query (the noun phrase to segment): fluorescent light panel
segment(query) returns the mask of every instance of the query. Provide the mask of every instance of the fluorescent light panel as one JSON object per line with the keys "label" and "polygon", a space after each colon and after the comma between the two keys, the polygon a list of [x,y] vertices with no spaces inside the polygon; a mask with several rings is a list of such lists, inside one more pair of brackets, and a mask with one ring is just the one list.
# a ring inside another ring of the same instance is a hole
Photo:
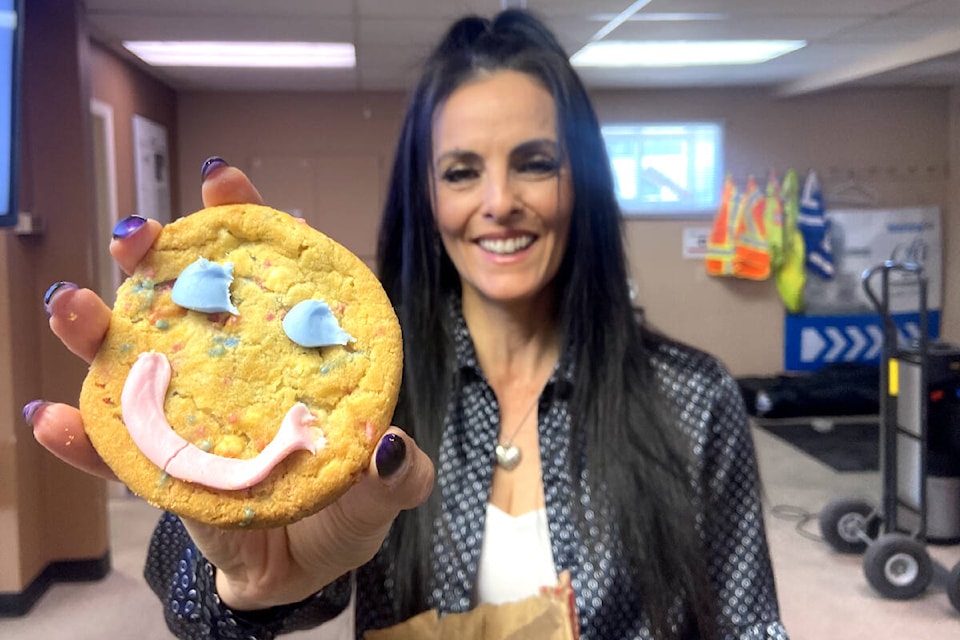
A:
{"label": "fluorescent light panel", "polygon": [[572,56],[571,61],[576,67],[671,67],[746,64],[762,63],[806,46],[806,41],[752,40],[735,41],[596,41],[588,44]]}
{"label": "fluorescent light panel", "polygon": [[357,64],[354,45],[349,43],[277,42],[187,42],[165,41],[128,41],[123,43],[124,47],[148,64],[161,67],[211,67],[314,68],[352,68]]}

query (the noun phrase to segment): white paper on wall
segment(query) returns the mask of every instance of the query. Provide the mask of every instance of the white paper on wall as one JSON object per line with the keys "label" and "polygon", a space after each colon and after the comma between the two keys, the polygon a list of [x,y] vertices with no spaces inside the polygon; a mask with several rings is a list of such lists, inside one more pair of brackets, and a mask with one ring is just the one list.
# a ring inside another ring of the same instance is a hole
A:
{"label": "white paper on wall", "polygon": [[[804,289],[805,315],[833,315],[869,313],[875,310],[862,286],[862,276],[865,271],[889,260],[900,262],[913,262],[923,266],[927,277],[927,307],[931,310],[940,310],[942,294],[942,245],[941,214],[938,207],[926,206],[890,209],[827,210],[827,217],[830,222],[830,235],[834,254],[836,274],[832,280],[825,280],[808,272]],[[914,275],[890,272],[889,301],[891,313],[918,311],[918,291]],[[878,275],[872,289],[880,296],[880,279]]]}

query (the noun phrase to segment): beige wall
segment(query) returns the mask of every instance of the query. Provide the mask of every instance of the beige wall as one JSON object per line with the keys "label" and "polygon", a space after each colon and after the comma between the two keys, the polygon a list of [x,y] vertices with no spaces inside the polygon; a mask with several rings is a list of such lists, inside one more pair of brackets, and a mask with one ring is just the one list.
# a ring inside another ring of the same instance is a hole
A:
{"label": "beige wall", "polygon": [[[770,98],[763,90],[725,90],[658,92],[601,92],[594,97],[603,122],[664,119],[721,120],[725,127],[725,166],[739,182],[752,173],[763,179],[769,169],[796,169],[802,174],[811,167],[819,173],[828,207],[832,187],[850,179],[877,192],[881,206],[938,205],[944,211],[945,228],[951,215],[949,205],[950,116],[948,91],[937,89],[895,90],[846,90],[790,99]],[[681,259],[682,229],[710,224],[709,219],[675,221],[630,219],[627,224],[629,252],[640,301],[646,307],[650,321],[672,335],[716,354],[738,375],[775,373],[783,368],[783,308],[772,281],[758,282],[706,276],[701,262]],[[960,329],[960,319],[953,306],[943,315],[947,333]],[[960,294],[960,282],[947,278],[946,299],[955,306]],[[953,216],[960,216],[960,210],[953,206]],[[960,247],[956,240],[946,247]]]}
{"label": "beige wall", "polygon": [[944,266],[946,295],[943,306],[945,322],[943,329],[943,338],[954,343],[960,343],[960,87],[954,87],[949,93],[949,124],[946,135],[949,146],[949,166],[951,170],[949,178],[948,215],[944,216],[944,231],[945,239]]}
{"label": "beige wall", "polygon": [[396,94],[322,94],[196,93],[190,92],[179,95],[180,197],[185,214],[201,207],[199,171],[203,160],[215,154],[248,172],[269,205],[303,215],[312,225],[336,239],[369,262],[374,258],[376,230],[403,106],[403,96]]}
{"label": "beige wall", "polygon": [[[948,130],[957,128],[957,99],[942,89],[910,90],[848,90],[791,99],[770,98],[763,90],[647,91],[597,91],[593,97],[603,122],[618,122],[642,119],[717,119],[725,124],[726,166],[738,178],[772,169],[817,169],[827,189],[851,176],[880,192],[882,206],[937,204],[948,212],[950,147]],[[251,172],[268,203],[286,209],[301,209],[311,222],[367,259],[372,257],[376,223],[405,97],[397,94],[235,94],[191,92],[179,96],[182,198],[186,212],[200,206],[196,171],[205,157],[216,154]],[[676,221],[631,219],[625,224],[630,260],[640,299],[653,323],[679,338],[715,353],[737,374],[767,374],[781,370],[783,363],[783,310],[772,284],[707,278],[701,263],[680,258],[683,227],[709,225],[709,218]],[[960,284],[948,278],[945,319],[947,335],[958,333]],[[960,245],[955,224],[945,223],[952,248]],[[333,174],[322,167],[340,167]]]}

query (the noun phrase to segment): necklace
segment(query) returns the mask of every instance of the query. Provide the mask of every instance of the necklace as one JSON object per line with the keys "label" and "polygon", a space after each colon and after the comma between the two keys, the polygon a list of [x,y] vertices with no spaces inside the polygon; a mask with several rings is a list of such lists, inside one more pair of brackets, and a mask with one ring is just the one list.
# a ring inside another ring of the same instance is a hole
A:
{"label": "necklace", "polygon": [[509,471],[515,468],[519,463],[521,459],[521,452],[520,448],[513,444],[513,440],[518,434],[532,413],[539,403],[539,394],[538,394],[517,425],[513,432],[505,443],[498,443],[495,450],[496,454],[497,464],[502,468]]}

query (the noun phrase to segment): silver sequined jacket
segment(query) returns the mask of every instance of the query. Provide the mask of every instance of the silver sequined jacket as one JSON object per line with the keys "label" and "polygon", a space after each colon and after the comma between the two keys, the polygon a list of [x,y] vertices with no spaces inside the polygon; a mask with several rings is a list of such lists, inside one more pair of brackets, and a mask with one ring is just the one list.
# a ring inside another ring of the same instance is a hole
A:
{"label": "silver sequined jacket", "polygon": [[[668,342],[653,356],[660,383],[680,417],[678,427],[690,439],[702,508],[697,523],[708,554],[708,568],[721,599],[721,625],[728,639],[786,640],[787,635],[780,621],[775,588],[762,517],[755,454],[741,397],[733,378],[715,359],[698,351]],[[499,425],[498,405],[480,369],[464,321],[456,318],[455,345],[463,383],[449,413],[437,463],[437,490],[441,492],[441,515],[435,523],[433,573],[428,607],[445,613],[466,611],[472,606]],[[611,532],[595,525],[587,538],[580,535],[573,511],[575,482],[564,462],[572,435],[566,395],[556,390],[572,380],[572,367],[561,362],[541,396],[539,411],[540,444],[547,515],[555,567],[570,571],[584,640],[622,640],[652,637],[644,624],[638,597],[628,589],[630,568],[617,560]],[[346,606],[351,589],[348,575],[303,602],[258,612],[234,612],[220,603],[213,583],[213,569],[194,546],[177,517],[165,513],[153,535],[144,576],[163,602],[167,625],[179,638],[271,638],[283,632],[313,627],[333,617]],[[389,557],[390,538],[374,561],[356,571],[358,639],[366,629],[389,626],[398,622],[391,593],[396,580]],[[588,491],[581,499],[588,523],[597,520]]]}

